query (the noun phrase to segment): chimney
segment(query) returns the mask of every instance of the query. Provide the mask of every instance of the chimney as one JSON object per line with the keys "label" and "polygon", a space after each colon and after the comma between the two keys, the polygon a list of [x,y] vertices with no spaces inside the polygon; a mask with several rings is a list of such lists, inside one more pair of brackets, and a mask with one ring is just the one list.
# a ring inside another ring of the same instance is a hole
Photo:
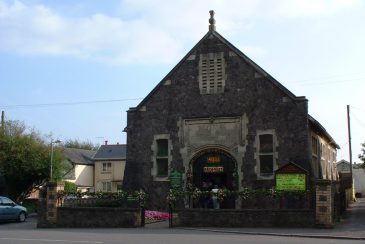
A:
{"label": "chimney", "polygon": [[105,140],[105,145],[108,145],[108,140]]}

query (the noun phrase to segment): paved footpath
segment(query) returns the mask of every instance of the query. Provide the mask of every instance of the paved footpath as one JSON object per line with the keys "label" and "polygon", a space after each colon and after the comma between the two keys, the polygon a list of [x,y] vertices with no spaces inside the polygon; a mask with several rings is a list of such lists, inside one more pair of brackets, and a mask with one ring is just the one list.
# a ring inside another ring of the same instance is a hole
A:
{"label": "paved footpath", "polygon": [[344,218],[331,229],[311,228],[209,228],[211,227],[203,228],[183,228],[186,229],[191,229],[205,231],[228,233],[235,233],[248,234],[263,235],[286,236],[298,237],[319,238],[349,239],[358,240],[365,240],[365,198],[359,198],[356,202],[352,203],[347,210]]}

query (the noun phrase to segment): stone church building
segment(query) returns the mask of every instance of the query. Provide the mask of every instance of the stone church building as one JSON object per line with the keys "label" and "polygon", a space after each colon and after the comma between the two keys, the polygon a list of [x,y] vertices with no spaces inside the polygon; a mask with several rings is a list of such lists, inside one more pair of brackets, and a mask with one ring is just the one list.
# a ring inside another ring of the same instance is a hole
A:
{"label": "stone church building", "polygon": [[167,74],[138,106],[128,110],[127,128],[127,158],[123,185],[125,189],[136,190],[142,188],[148,191],[150,208],[159,209],[166,209],[166,195],[170,186],[170,172],[175,171],[182,172],[182,185],[191,184],[201,189],[203,181],[209,181],[218,186],[238,190],[245,188],[256,189],[275,187],[274,171],[291,161],[308,171],[308,189],[313,189],[315,180],[319,179],[338,180],[336,165],[336,150],[338,146],[332,138],[320,124],[308,114],[308,100],[302,96],[296,96],[218,33],[215,26],[214,11],[211,12],[209,31],[173,69]]}

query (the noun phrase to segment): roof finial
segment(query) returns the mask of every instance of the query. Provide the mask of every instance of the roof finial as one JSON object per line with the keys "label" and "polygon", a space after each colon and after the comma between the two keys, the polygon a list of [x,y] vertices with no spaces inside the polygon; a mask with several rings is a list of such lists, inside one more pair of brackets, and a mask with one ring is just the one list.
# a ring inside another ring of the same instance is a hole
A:
{"label": "roof finial", "polygon": [[211,32],[216,30],[215,24],[216,22],[214,18],[214,16],[215,12],[212,10],[209,11],[210,15],[209,23],[210,23],[209,27],[209,31]]}

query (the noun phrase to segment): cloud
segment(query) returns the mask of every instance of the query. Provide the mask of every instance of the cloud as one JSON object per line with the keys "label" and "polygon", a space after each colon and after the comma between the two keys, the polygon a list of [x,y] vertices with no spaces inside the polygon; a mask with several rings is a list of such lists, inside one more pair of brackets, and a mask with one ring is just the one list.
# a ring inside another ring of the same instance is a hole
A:
{"label": "cloud", "polygon": [[96,14],[81,18],[73,18],[62,16],[51,9],[42,5],[28,6],[19,1],[15,1],[13,4],[7,5],[0,1],[0,50],[14,52],[25,55],[43,55],[70,56],[84,59],[88,59],[117,64],[139,62],[137,63],[152,62],[169,62],[178,56],[181,47],[178,41],[166,32],[162,31],[157,27],[151,26],[147,23],[139,20],[125,21],[119,18],[112,17],[102,14]]}
{"label": "cloud", "polygon": [[361,4],[360,0],[279,0],[280,4],[273,4],[273,1],[270,1],[270,5],[272,9],[272,15],[277,16],[292,18],[303,17],[315,17],[332,16],[344,10],[353,8]]}
{"label": "cloud", "polygon": [[[15,52],[22,55],[42,55],[67,56],[115,64],[138,63],[166,63],[175,62],[185,53],[181,53],[199,40],[208,30],[208,11],[213,8],[216,12],[217,30],[229,37],[249,30],[255,27],[255,21],[264,18],[294,18],[310,16],[326,16],[333,15],[345,9],[352,8],[359,4],[359,0],[232,0],[228,2],[221,0],[178,0],[174,1],[154,0],[125,0],[120,2],[119,15],[112,16],[106,13],[98,13],[73,16],[58,12],[49,5],[39,4],[26,4],[18,0],[10,3],[0,0],[0,51]],[[255,46],[256,52],[261,48]]]}

